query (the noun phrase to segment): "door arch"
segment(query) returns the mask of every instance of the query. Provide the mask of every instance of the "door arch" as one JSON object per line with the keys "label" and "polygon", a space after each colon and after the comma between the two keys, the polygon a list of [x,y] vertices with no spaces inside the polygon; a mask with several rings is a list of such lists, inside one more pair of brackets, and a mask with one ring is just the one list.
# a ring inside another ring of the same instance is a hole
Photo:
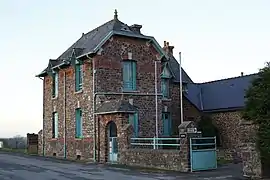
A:
{"label": "door arch", "polygon": [[117,162],[118,151],[117,134],[117,127],[114,121],[110,121],[107,125],[107,137],[108,143],[107,141],[108,147],[107,145],[108,149],[108,161],[112,163]]}

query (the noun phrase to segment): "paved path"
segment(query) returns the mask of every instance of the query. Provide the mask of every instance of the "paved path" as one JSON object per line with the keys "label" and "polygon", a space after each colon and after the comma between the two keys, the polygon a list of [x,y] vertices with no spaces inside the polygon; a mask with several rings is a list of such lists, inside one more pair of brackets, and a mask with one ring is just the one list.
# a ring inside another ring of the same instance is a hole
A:
{"label": "paved path", "polygon": [[205,172],[191,173],[172,173],[168,174],[146,173],[139,172],[139,170],[135,170],[120,168],[115,168],[106,166],[102,166],[90,164],[86,165],[76,163],[58,162],[54,160],[46,160],[42,158],[38,157],[33,157],[14,155],[7,153],[0,153],[0,180],[29,180],[33,179],[44,180],[182,180],[180,179],[189,180],[218,180],[227,179],[225,180],[239,179],[241,176],[238,165],[226,166],[218,170]]}

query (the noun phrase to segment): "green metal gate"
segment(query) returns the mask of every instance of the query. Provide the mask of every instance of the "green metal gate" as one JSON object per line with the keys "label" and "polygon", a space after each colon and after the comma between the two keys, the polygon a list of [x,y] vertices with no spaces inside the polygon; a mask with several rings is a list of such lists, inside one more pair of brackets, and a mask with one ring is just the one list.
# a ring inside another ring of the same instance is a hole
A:
{"label": "green metal gate", "polygon": [[198,138],[190,138],[190,157],[191,169],[192,173],[194,171],[208,170],[215,169],[217,168],[217,163],[216,144],[216,137],[202,137]]}

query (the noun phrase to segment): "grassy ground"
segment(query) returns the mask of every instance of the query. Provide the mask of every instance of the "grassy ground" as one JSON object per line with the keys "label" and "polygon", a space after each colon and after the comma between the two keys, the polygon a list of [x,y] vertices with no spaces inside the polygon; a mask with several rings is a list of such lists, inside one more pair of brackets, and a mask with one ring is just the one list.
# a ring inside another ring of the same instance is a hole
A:
{"label": "grassy ground", "polygon": [[10,152],[21,153],[27,154],[27,150],[25,149],[19,149],[5,148],[1,148],[0,151],[6,152]]}
{"label": "grassy ground", "polygon": [[218,166],[219,165],[223,165],[232,163],[232,161],[231,160],[227,160],[223,158],[219,158],[217,161]]}

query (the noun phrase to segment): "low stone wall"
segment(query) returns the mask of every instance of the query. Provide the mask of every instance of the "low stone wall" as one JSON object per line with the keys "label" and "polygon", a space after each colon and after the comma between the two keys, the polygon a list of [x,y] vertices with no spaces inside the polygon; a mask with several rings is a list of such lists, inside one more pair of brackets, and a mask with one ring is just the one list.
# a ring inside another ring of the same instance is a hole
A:
{"label": "low stone wall", "polygon": [[155,149],[131,148],[131,137],[133,133],[133,129],[131,125],[125,125],[121,130],[118,139],[119,146],[118,159],[118,163],[126,165],[146,167],[150,168],[154,168],[168,170],[173,170],[181,172],[190,172],[190,155],[189,140],[190,136],[196,136],[193,134],[187,133],[187,129],[195,127],[194,122],[189,121],[182,123],[179,127],[179,150]]}
{"label": "low stone wall", "polygon": [[149,149],[127,149],[122,151],[121,152],[121,157],[119,161],[122,164],[134,166],[148,167],[153,168],[170,170],[174,170],[183,172],[187,172],[189,168],[184,165],[188,163],[189,162],[183,162],[185,161],[185,157],[180,154],[178,150],[169,150]]}

